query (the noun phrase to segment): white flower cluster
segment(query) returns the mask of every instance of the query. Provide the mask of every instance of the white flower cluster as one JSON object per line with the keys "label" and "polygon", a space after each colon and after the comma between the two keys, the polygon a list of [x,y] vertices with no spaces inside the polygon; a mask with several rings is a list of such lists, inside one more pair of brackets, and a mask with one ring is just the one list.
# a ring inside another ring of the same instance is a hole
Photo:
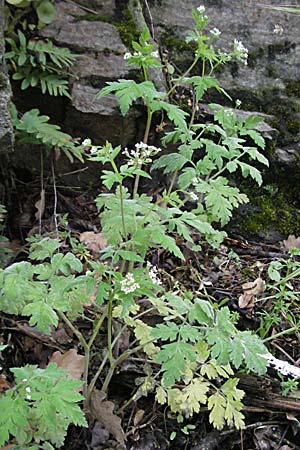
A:
{"label": "white flower cluster", "polygon": [[192,180],[192,184],[195,185],[199,184],[199,179],[196,177],[195,176]]}
{"label": "white flower cluster", "polygon": [[151,145],[149,145],[143,142],[142,142],[135,144],[135,150],[131,150],[129,151],[126,147],[122,153],[128,157],[129,158],[128,165],[134,165],[136,162],[140,165],[152,162],[152,158],[151,157],[155,155],[161,151],[161,148],[156,147]]}
{"label": "white flower cluster", "polygon": [[283,27],[279,24],[276,24],[273,31],[274,34],[277,34],[281,36],[282,35],[284,31]]}
{"label": "white flower cluster", "polygon": [[199,199],[198,195],[193,192],[192,193],[191,191],[190,196],[193,201],[198,201]]}
{"label": "white flower cluster", "polygon": [[157,267],[153,265],[149,262],[147,262],[147,266],[149,273],[149,277],[151,280],[153,284],[160,285],[162,284],[161,280],[159,278],[158,271]]}
{"label": "white flower cluster", "polygon": [[248,64],[248,49],[244,46],[242,42],[236,39],[234,41],[234,50],[240,60],[246,65]]}
{"label": "white flower cluster", "polygon": [[201,5],[198,7],[197,6],[197,11],[201,13],[204,13],[205,11],[205,6]]}
{"label": "white flower cluster", "polygon": [[[144,55],[140,52],[133,52],[135,53],[126,52],[123,57],[125,61],[133,57],[139,56],[139,57]],[[156,51],[151,52],[151,56],[156,57],[154,58],[159,58],[159,54],[158,50],[154,50]]]}
{"label": "white flower cluster", "polygon": [[[27,400],[31,400],[31,396],[30,393],[31,393],[31,389],[28,385],[25,389],[25,390],[27,393],[26,397],[25,397]],[[26,382],[29,380],[25,378],[21,381]]]}
{"label": "white flower cluster", "polygon": [[89,138],[87,138],[83,140],[81,145],[85,147],[90,147],[90,153],[92,154],[97,152],[98,151],[98,147],[93,145],[92,144],[91,139]]}
{"label": "white flower cluster", "polygon": [[127,273],[124,279],[120,281],[121,287],[121,291],[125,293],[126,294],[133,293],[136,289],[140,288],[140,287],[139,283],[135,282],[135,281],[134,277],[132,273]]}
{"label": "white flower cluster", "polygon": [[221,35],[221,31],[217,28],[212,28],[214,29],[210,30],[210,32],[212,36],[212,37],[217,38]]}
{"label": "white flower cluster", "polygon": [[239,108],[240,107],[242,103],[241,100],[237,99],[235,103],[236,108]]}

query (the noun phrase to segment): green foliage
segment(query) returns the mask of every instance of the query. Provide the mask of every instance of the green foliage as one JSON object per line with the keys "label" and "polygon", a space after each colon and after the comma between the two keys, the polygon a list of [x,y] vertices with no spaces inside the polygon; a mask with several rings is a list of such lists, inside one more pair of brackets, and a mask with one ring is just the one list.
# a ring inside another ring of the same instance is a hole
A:
{"label": "green foliage", "polygon": [[[114,372],[126,357],[143,350],[147,356],[147,368],[134,399],[154,391],[158,404],[166,404],[179,422],[200,412],[203,405],[209,410],[209,420],[214,427],[220,429],[225,425],[243,429],[242,400],[244,393],[238,389],[238,379],[234,377],[234,370],[242,369],[260,374],[266,371],[267,360],[261,356],[268,353],[260,339],[249,331],[239,331],[228,308],[214,306],[204,293],[190,293],[177,284],[177,290],[163,288],[158,269],[147,261],[147,255],[163,248],[181,261],[186,260],[180,242],[189,243],[190,251],[198,251],[203,241],[218,247],[226,234],[220,227],[229,222],[233,209],[248,200],[232,182],[231,174],[239,170],[244,177],[250,177],[260,185],[262,179],[256,164],[269,164],[263,154],[264,141],[255,128],[259,119],[251,115],[244,122],[231,110],[213,104],[214,119],[212,123],[195,123],[196,108],[190,115],[175,104],[171,104],[166,92],[159,92],[148,78],[149,69],[161,66],[154,45],[149,42],[149,31],[144,29],[138,42],[133,42],[134,53],[125,56],[129,64],[142,70],[144,81],[122,80],[109,83],[97,96],[114,93],[120,101],[121,112],[125,115],[136,100],[143,102],[148,113],[143,142],[135,144],[133,149],[114,147],[108,142],[102,146],[93,145],[90,139],[85,139],[81,146],[76,147],[70,137],[48,122],[49,118],[35,109],[25,113],[21,119],[14,115],[15,127],[43,144],[60,148],[72,156],[83,147],[91,160],[102,164],[101,179],[104,189],[96,198],[101,224],[101,239],[106,239],[106,247],[101,251],[99,260],[91,260],[85,253],[86,266],[71,252],[63,253],[59,240],[49,238],[34,240],[29,253],[29,261],[16,263],[0,272],[0,309],[8,314],[20,314],[29,317],[29,323],[48,335],[62,320],[72,330],[85,353],[84,378],[85,408],[89,407],[95,383],[101,379],[101,390],[105,395]],[[40,375],[40,368],[15,369],[18,396],[4,429],[3,442],[7,441],[10,433],[21,443],[46,441],[61,446],[68,423],[86,425],[75,404],[82,398],[73,392],[74,384],[39,382],[38,386],[44,386],[49,405],[45,405],[43,394],[35,384],[22,384]],[[187,38],[196,42],[195,62],[181,78],[174,78],[169,94],[182,82],[190,84],[198,101],[211,88],[224,92],[211,73],[217,66],[234,57],[245,62],[246,49],[235,42],[233,52],[226,54],[213,49],[216,36],[206,37],[201,30],[209,22],[201,8],[193,12],[196,27]],[[162,149],[147,143],[154,114],[168,117],[174,128],[165,135],[163,142],[172,144],[172,153],[156,157]],[[150,170],[162,169],[172,177],[169,185],[157,200],[139,189],[140,178],[152,181]],[[100,366],[89,385],[89,367],[93,344],[103,328],[107,346],[102,353]],[[73,321],[80,316],[84,318],[85,304],[93,305],[88,314],[94,312],[90,333],[83,333]],[[134,336],[134,344],[118,356],[114,348],[127,327]],[[189,72],[201,58],[204,72],[201,77],[188,78]],[[153,327],[143,317],[154,310],[159,319]],[[22,416],[18,433],[13,417]],[[11,390],[1,401],[7,402],[14,396]],[[29,419],[45,421],[31,424]],[[39,375],[25,375],[31,370]],[[204,69],[211,67],[207,77]],[[189,431],[187,424],[182,430]]]}
{"label": "green foliage", "polygon": [[71,53],[69,49],[55,46],[51,41],[45,41],[32,39],[27,41],[25,34],[18,30],[18,42],[11,38],[5,39],[10,46],[10,51],[6,52],[5,56],[14,72],[12,76],[13,80],[23,80],[21,84],[21,89],[24,90],[30,87],[40,86],[43,93],[48,92],[50,95],[59,96],[57,95],[70,97],[68,89],[68,81],[62,78],[68,68],[74,63],[76,56]]}
{"label": "green foliage", "polygon": [[20,119],[14,106],[11,110],[12,121],[15,128],[20,134],[20,138],[26,141],[43,144],[51,148],[55,147],[63,151],[72,163],[74,157],[83,162],[82,153],[82,146],[77,144],[73,141],[71,136],[61,131],[59,126],[48,123],[50,119],[47,115],[41,115],[39,109],[33,109],[25,112]]}
{"label": "green foliage", "polygon": [[[11,368],[15,378],[15,386],[0,397],[0,409],[6,413],[0,415],[0,445],[3,445],[13,437],[19,446],[35,449],[42,448],[52,448],[49,443],[59,447],[63,445],[68,426],[72,423],[76,425],[87,426],[87,422],[78,404],[83,399],[82,395],[75,391],[82,383],[77,380],[68,378],[68,374],[52,362],[45,370],[29,364],[21,368]],[[49,447],[40,447],[44,441],[48,441]]]}
{"label": "green foliage", "polygon": [[6,0],[7,3],[17,8],[25,9],[26,12],[29,11],[29,7],[32,6],[34,7],[39,20],[41,26],[52,23],[51,22],[55,19],[56,15],[56,9],[52,1],[48,0]]}

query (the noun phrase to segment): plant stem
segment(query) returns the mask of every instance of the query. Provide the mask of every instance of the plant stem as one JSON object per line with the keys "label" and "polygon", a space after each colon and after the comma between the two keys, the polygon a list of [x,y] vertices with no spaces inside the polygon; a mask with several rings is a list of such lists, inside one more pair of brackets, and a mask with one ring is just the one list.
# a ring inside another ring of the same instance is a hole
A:
{"label": "plant stem", "polygon": [[140,350],[144,348],[145,345],[154,341],[156,339],[153,339],[145,343],[141,344],[130,350],[127,350],[123,353],[115,360],[114,361],[109,370],[104,381],[101,391],[106,392],[110,382],[115,370],[119,364],[121,364],[126,358]]}
{"label": "plant stem", "polygon": [[282,336],[286,334],[289,334],[295,331],[299,330],[300,326],[300,325],[295,325],[295,326],[277,333],[267,338],[263,339],[263,342],[267,342]]}
{"label": "plant stem", "polygon": [[180,77],[176,80],[177,82],[172,86],[168,92],[167,91],[166,97],[169,97],[171,94],[176,88],[181,80],[185,78],[195,66],[197,63],[199,59],[199,57],[196,57],[192,64],[189,67],[181,77]]}
{"label": "plant stem", "polygon": [[[151,129],[152,117],[153,114],[149,106],[147,106],[147,120],[144,134],[143,141],[145,143],[149,142],[148,141],[150,130]],[[136,175],[133,190],[133,198],[135,198],[135,197],[138,192],[139,183],[140,179],[140,175]],[[140,164],[139,169],[143,166],[141,165]]]}
{"label": "plant stem", "polygon": [[112,352],[112,306],[113,296],[113,292],[111,292],[109,296],[108,303],[108,312],[107,317],[108,315],[107,335],[108,354],[110,363],[112,367],[114,360]]}

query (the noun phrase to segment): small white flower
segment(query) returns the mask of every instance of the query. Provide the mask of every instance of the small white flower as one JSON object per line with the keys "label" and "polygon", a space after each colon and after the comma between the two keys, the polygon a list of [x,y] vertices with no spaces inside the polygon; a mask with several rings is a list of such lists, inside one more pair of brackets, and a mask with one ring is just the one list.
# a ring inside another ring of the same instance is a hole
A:
{"label": "small white flower", "polygon": [[29,386],[28,385],[25,389],[26,392],[29,393],[31,392],[31,390]]}
{"label": "small white flower", "polygon": [[25,378],[21,381],[26,382],[29,380],[26,378]]}
{"label": "small white flower", "polygon": [[204,13],[205,11],[205,6],[201,5],[198,7],[197,6],[197,11],[201,13]]}
{"label": "small white flower", "polygon": [[194,185],[198,184],[198,178],[196,177],[195,176],[192,180],[192,184]]}
{"label": "small white flower", "polygon": [[159,58],[159,54],[158,50],[151,52],[151,56],[156,57],[154,58]]}
{"label": "small white flower", "polygon": [[248,49],[244,46],[242,42],[236,39],[234,41],[234,51],[236,52],[236,56],[246,65],[248,64]]}
{"label": "small white flower", "polygon": [[90,149],[90,153],[93,154],[97,152],[98,150],[97,146],[92,146]]}
{"label": "small white flower", "polygon": [[199,200],[198,199],[198,198],[197,194],[196,194],[192,192],[190,194],[191,199],[195,201]]}
{"label": "small white flower", "polygon": [[90,138],[86,138],[82,143],[83,146],[90,146],[91,144],[91,139]]}
{"label": "small white flower", "polygon": [[221,31],[217,28],[213,28],[215,29],[210,30],[211,35],[216,38],[220,36],[221,35]]}
{"label": "small white flower", "polygon": [[126,52],[123,57],[124,59],[125,60],[126,60],[132,57],[132,54],[128,52]]}
{"label": "small white flower", "polygon": [[282,35],[284,30],[282,26],[280,24],[276,24],[273,31],[274,34],[277,34],[281,36]]}
{"label": "small white flower", "polygon": [[124,279],[120,281],[121,287],[121,291],[125,293],[126,294],[133,293],[136,289],[140,288],[140,287],[139,283],[135,282],[135,281],[134,277],[132,273],[127,273]]}
{"label": "small white flower", "polygon": [[3,369],[0,365],[0,371],[4,370]]}
{"label": "small white flower", "polygon": [[242,104],[241,100],[237,99],[235,103],[236,104],[236,108],[239,108],[241,105]]}
{"label": "small white flower", "polygon": [[157,267],[153,265],[149,262],[147,262],[147,266],[149,271],[149,277],[151,280],[153,284],[160,285],[162,284],[161,280],[159,279],[159,275]]}
{"label": "small white flower", "polygon": [[26,400],[31,400],[31,396],[30,395],[26,395],[25,399],[26,397]]}

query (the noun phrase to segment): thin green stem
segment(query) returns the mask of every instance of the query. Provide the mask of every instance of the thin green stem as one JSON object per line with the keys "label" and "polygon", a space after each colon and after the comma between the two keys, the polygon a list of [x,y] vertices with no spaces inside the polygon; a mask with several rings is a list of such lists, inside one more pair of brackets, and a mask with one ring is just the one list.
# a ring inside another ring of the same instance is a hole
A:
{"label": "thin green stem", "polygon": [[174,90],[178,87],[180,81],[186,77],[195,66],[197,63],[199,59],[199,57],[196,57],[192,64],[189,67],[182,76],[177,79],[175,84],[171,87],[169,91],[167,92],[166,97],[169,97]]}
{"label": "thin green stem", "polygon": [[295,326],[277,333],[267,338],[263,339],[263,343],[268,342],[278,338],[284,335],[292,333],[300,329],[300,323],[299,325],[295,325]]}
{"label": "thin green stem", "polygon": [[144,346],[156,340],[154,339],[151,340],[143,344],[141,344],[137,346],[130,350],[127,350],[123,353],[115,360],[114,361],[109,370],[105,379],[101,391],[106,392],[110,382],[115,370],[117,367],[119,365],[127,358],[131,355],[144,348]]}
{"label": "thin green stem", "polygon": [[[150,107],[148,105],[147,108],[147,120],[145,129],[144,133],[143,142],[146,144],[148,141],[150,131],[151,127],[153,112],[152,112]],[[140,175],[136,175],[133,190],[133,198],[135,198],[135,197],[138,192],[139,183],[140,179]],[[142,165],[140,163],[139,168],[140,170],[142,166]]]}
{"label": "thin green stem", "polygon": [[85,339],[82,334],[72,323],[62,311],[57,311],[57,313],[61,318],[68,326],[78,339],[82,345],[85,351],[88,351],[89,349],[88,345]]}
{"label": "thin green stem", "polygon": [[106,312],[108,311],[104,311],[104,312],[99,319],[93,331],[93,333],[89,341],[88,340],[88,345],[89,349],[91,348],[96,338],[104,320],[106,316]]}
{"label": "thin green stem", "polygon": [[111,292],[110,296],[109,294],[108,305],[108,315],[107,313],[108,318],[108,322],[107,329],[108,327],[107,334],[107,338],[108,352],[109,360],[112,367],[114,360],[112,352],[112,306],[113,296],[113,292]]}

